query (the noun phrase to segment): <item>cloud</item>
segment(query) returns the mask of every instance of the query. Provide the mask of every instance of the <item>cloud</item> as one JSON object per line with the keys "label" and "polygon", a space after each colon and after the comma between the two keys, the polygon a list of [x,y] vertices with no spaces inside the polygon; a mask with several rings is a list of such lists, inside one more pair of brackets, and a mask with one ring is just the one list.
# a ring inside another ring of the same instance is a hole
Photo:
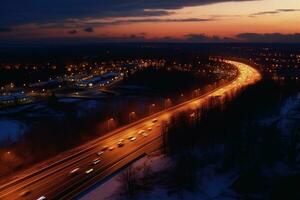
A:
{"label": "cloud", "polygon": [[300,33],[289,34],[273,33],[267,33],[263,34],[255,33],[241,33],[237,35],[236,38],[240,39],[244,42],[250,42],[269,43],[300,43]]}
{"label": "cloud", "polygon": [[190,35],[186,35],[185,38],[186,41],[195,42],[220,42],[221,40],[218,36],[214,36],[210,37],[211,36],[207,36],[204,34],[188,34]]}
{"label": "cloud", "polygon": [[90,33],[94,31],[93,27],[88,27],[84,29],[84,31]]}
{"label": "cloud", "polygon": [[201,34],[189,34],[185,36],[183,40],[186,42],[201,43],[238,43],[242,42],[255,43],[300,43],[300,33],[289,34],[273,33],[262,33],[264,34],[256,33],[242,33],[238,34],[233,37],[208,36],[204,34],[200,33]]}
{"label": "cloud", "polygon": [[300,9],[276,9],[278,10],[269,11],[259,12],[251,14],[248,16],[252,17],[264,15],[269,15],[282,13],[293,12],[299,12],[300,10]]}
{"label": "cloud", "polygon": [[223,2],[230,2],[253,1],[251,0],[175,0],[171,1],[153,0],[109,0],[39,0],[0,0],[0,26],[7,26],[9,27],[22,24],[33,23],[49,23],[63,21],[69,19],[99,18],[118,17],[125,17],[156,16],[167,16],[173,13],[173,9],[178,9],[189,6],[195,6],[211,4]]}
{"label": "cloud", "polygon": [[236,39],[232,38],[225,37],[213,36],[208,36],[204,34],[189,34],[185,36],[185,41],[191,42],[202,43],[218,43],[233,42],[237,42]]}
{"label": "cloud", "polygon": [[95,23],[99,26],[115,25],[120,24],[137,23],[150,23],[157,22],[155,23],[172,22],[203,22],[212,21],[216,19],[210,18],[176,18],[178,19],[171,18],[173,19],[167,18],[134,18],[136,19],[119,20],[115,20],[108,22],[103,22]]}
{"label": "cloud", "polygon": [[78,30],[70,30],[68,33],[72,35],[79,33],[76,31]]}
{"label": "cloud", "polygon": [[[175,38],[171,36],[159,37],[152,38],[148,35],[142,32],[137,34],[125,34],[118,36],[113,36],[109,33],[100,34],[96,36],[90,37],[77,37],[75,41],[73,37],[34,38],[26,40],[12,38],[12,40],[0,40],[0,42],[9,44],[10,41],[13,43],[22,44],[22,42],[40,43],[47,43],[54,44],[52,43],[67,44],[87,44],[115,42],[129,42],[152,42],[163,43],[167,42],[174,43],[300,43],[300,33],[291,34],[271,33],[266,33],[262,34],[258,33],[241,33],[231,37],[212,36],[206,35],[202,33],[196,34],[188,34],[181,38]],[[69,32],[74,31],[73,29]]]}
{"label": "cloud", "polygon": [[18,28],[23,27],[28,27],[36,29],[63,29],[61,28],[70,29],[81,29],[85,32],[89,33],[94,32],[94,28],[92,27],[99,27],[110,26],[126,24],[139,23],[168,23],[183,22],[181,23],[190,22],[206,22],[219,20],[219,19],[215,17],[209,18],[159,18],[138,17],[134,18],[124,19],[119,18],[115,19],[86,19],[80,20],[76,19],[68,20],[64,22],[53,23],[37,24],[36,23],[21,25],[22,26],[17,26]]}

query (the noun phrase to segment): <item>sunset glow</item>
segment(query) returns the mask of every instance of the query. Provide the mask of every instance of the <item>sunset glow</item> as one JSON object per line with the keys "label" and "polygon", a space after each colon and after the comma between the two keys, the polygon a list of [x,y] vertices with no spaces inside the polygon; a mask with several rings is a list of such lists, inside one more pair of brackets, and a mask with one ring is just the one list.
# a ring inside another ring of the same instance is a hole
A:
{"label": "sunset glow", "polygon": [[[3,8],[11,8],[11,13],[13,19],[6,15],[0,21],[0,38],[6,40],[12,38],[15,40],[26,38],[27,39],[49,39],[53,38],[70,39],[74,38],[87,39],[91,38],[108,41],[112,40],[139,41],[184,41],[189,40],[197,42],[242,41],[256,40],[260,41],[260,37],[264,34],[279,34],[280,39],[287,37],[288,42],[291,37],[299,39],[298,33],[300,32],[300,4],[299,0],[275,0],[239,1],[200,1],[200,3],[195,3],[192,1],[183,1],[178,5],[169,6],[168,3],[162,3],[161,9],[159,1],[150,1],[149,4],[132,2],[133,6],[124,8],[122,6],[118,7],[116,3],[91,2],[90,5],[77,4],[70,1],[64,1],[66,6],[73,6],[74,11],[66,14],[56,7],[59,3],[58,2],[35,5],[33,1],[28,2],[28,10],[18,13],[20,8],[10,7],[9,3],[0,3],[4,4]],[[42,11],[38,10],[38,7],[49,6],[52,11],[51,15],[46,9],[45,17],[39,18]],[[255,33],[258,38],[251,38],[239,36],[244,33]],[[95,9],[90,8],[95,4]],[[201,35],[200,39],[195,36]]]}

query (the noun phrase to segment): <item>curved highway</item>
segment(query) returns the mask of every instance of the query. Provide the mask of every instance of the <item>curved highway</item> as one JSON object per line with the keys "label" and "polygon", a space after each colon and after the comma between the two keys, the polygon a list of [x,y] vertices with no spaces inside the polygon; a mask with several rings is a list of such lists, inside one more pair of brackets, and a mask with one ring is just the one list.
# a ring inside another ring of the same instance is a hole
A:
{"label": "curved highway", "polygon": [[234,80],[219,87],[199,97],[185,102],[160,112],[116,130],[109,134],[72,150],[67,154],[61,156],[59,160],[39,169],[28,171],[14,180],[0,186],[0,200],[23,199],[33,200],[36,199],[72,199],[95,183],[102,180],[133,160],[148,153],[161,146],[162,142],[161,135],[161,122],[169,120],[172,115],[181,112],[194,109],[200,106],[212,96],[224,96],[228,93],[256,82],[261,79],[261,75],[257,70],[246,64],[234,61],[227,60],[224,62],[234,65],[239,71],[238,75]]}

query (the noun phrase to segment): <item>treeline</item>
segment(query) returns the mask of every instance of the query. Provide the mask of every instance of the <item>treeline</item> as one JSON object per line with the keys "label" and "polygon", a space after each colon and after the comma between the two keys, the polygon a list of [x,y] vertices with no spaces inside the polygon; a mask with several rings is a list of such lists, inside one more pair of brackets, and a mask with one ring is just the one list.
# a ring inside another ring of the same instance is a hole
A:
{"label": "treeline", "polygon": [[[197,187],[197,174],[201,173],[202,168],[211,164],[215,165],[218,171],[224,173],[236,170],[238,174],[238,178],[231,186],[236,192],[244,198],[248,198],[253,197],[258,194],[264,199],[276,199],[278,196],[286,199],[299,199],[300,195],[299,190],[293,186],[299,182],[299,163],[300,127],[299,123],[294,124],[292,130],[285,136],[277,126],[276,120],[272,123],[263,123],[263,120],[270,116],[278,116],[280,106],[284,95],[283,88],[274,82],[268,81],[263,81],[242,91],[239,96],[232,101],[228,99],[216,104],[214,99],[205,107],[198,110],[187,113],[183,113],[174,118],[165,126],[164,137],[164,148],[166,154],[176,158],[175,171],[168,177],[170,184],[176,186],[172,188],[177,192],[183,189],[191,190]],[[287,166],[287,171],[280,175],[274,175],[273,171],[280,163]],[[200,159],[194,156],[202,153],[206,155]],[[200,147],[202,152],[198,152]]]}

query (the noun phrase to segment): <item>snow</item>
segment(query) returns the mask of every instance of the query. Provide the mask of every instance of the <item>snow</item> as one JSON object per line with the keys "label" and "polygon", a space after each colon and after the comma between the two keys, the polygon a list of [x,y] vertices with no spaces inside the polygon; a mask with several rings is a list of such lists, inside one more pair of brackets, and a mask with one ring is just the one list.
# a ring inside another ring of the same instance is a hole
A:
{"label": "snow", "polygon": [[101,106],[101,103],[99,101],[95,100],[88,100],[80,102],[78,106],[77,117],[84,117],[90,113],[88,112],[93,112],[93,111]]}
{"label": "snow", "polygon": [[31,109],[32,107],[32,105],[30,104],[26,105],[24,105],[11,108],[8,108],[0,110],[0,115],[5,115],[14,113],[21,112],[27,109]]}
{"label": "snow", "polygon": [[10,139],[13,142],[17,140],[25,131],[26,130],[26,126],[22,123],[14,120],[0,120],[0,143],[4,142],[6,139]]}
{"label": "snow", "polygon": [[79,106],[80,110],[84,111],[82,112],[91,111],[99,107],[100,103],[99,101],[95,100],[85,100],[87,101],[83,101],[82,104],[81,102]]}
{"label": "snow", "polygon": [[103,74],[102,77],[105,78],[110,78],[118,76],[119,74],[115,72],[110,72]]}
{"label": "snow", "polygon": [[117,180],[119,176],[115,176],[115,177],[109,180],[94,190],[83,196],[80,200],[93,200],[97,199],[98,200],[102,200],[113,199],[114,194],[117,193],[118,189],[121,185],[119,181]]}
{"label": "snow", "polygon": [[281,108],[280,114],[281,116],[285,116],[289,114],[290,111],[296,109],[299,105],[299,99],[292,97],[288,99],[287,100],[285,103]]}
{"label": "snow", "polygon": [[60,99],[59,102],[64,103],[72,103],[82,101],[80,99],[74,98],[62,98],[64,99]]}
{"label": "snow", "polygon": [[285,100],[285,101],[280,108],[279,113],[278,115],[271,116],[261,120],[259,121],[264,125],[269,126],[273,124],[276,124],[277,128],[281,131],[283,135],[287,135],[291,132],[293,128],[295,123],[300,119],[300,111],[299,113],[300,102],[299,95],[297,96],[293,96]]}
{"label": "snow", "polygon": [[235,173],[230,174],[219,175],[221,174],[216,174],[214,170],[214,166],[207,166],[202,173],[205,174],[202,178],[201,183],[201,188],[208,198],[204,198],[207,199],[212,199],[216,197],[222,193],[234,182],[235,178]]}
{"label": "snow", "polygon": [[[146,193],[139,194],[136,199],[149,200],[163,199],[166,200],[178,200],[182,199],[189,200],[205,200],[214,199],[231,200],[235,199],[235,193],[231,190],[229,188],[236,179],[237,177],[237,172],[232,172],[225,174],[219,174],[215,172],[215,165],[210,165],[201,170],[201,175],[199,174],[200,179],[199,188],[195,193],[192,193],[187,191],[183,191],[177,194],[168,195],[168,190],[163,187],[164,186],[157,185],[150,191]],[[121,172],[105,182],[86,194],[79,198],[79,200],[108,200],[120,199],[118,195],[121,185],[119,181],[119,177],[122,172]],[[141,170],[145,163],[150,165],[152,173],[158,174],[169,167],[173,165],[173,160],[161,154],[157,155],[151,155],[143,158],[135,162],[133,166],[138,172],[143,170]],[[127,199],[125,197],[121,199]]]}
{"label": "snow", "polygon": [[[119,183],[119,178],[122,172],[121,172],[116,175],[99,186],[93,190],[89,192],[80,198],[80,200],[96,200],[94,199],[100,200],[117,199],[117,197],[118,191],[121,185],[120,181]],[[163,169],[163,167],[168,166],[169,160],[165,157],[160,155],[158,156],[149,156],[142,158],[134,163],[133,166],[135,168],[139,171],[141,170],[145,163],[150,164],[151,164],[151,170],[155,172],[159,171]]]}
{"label": "snow", "polygon": [[288,135],[286,134],[291,133],[295,123],[296,123],[296,121],[300,119],[300,114],[298,109],[300,105],[300,101],[298,98],[292,97],[288,99],[287,99],[283,106],[281,107],[280,114],[280,120],[277,125],[277,127],[281,130],[283,134]]}

